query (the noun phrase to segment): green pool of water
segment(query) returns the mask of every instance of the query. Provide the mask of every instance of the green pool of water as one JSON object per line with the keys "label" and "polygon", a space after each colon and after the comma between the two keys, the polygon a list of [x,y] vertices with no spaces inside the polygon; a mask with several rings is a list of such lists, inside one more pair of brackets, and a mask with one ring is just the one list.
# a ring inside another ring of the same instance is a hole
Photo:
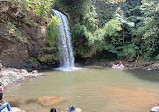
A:
{"label": "green pool of water", "polygon": [[70,106],[70,105],[74,105],[80,108],[86,112],[149,112],[150,108],[155,105],[159,103],[159,74],[155,72],[142,71],[136,70],[121,70],[108,68],[96,67],[87,67],[80,70],[70,72],[52,71],[42,72],[47,76],[31,79],[26,79],[23,83],[15,84],[7,89],[5,93],[6,97],[6,100],[19,100],[21,109],[28,110],[28,112],[49,112],[51,107],[44,107],[39,104],[34,102],[26,103],[27,99],[35,99],[44,96],[58,96],[67,98],[67,100],[59,104],[52,106],[58,109],[56,111],[60,112],[64,110]]}

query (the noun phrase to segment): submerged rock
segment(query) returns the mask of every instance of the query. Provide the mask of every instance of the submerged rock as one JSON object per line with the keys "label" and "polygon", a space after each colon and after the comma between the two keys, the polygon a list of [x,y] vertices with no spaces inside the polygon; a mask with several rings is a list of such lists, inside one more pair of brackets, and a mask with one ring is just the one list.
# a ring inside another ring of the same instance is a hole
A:
{"label": "submerged rock", "polygon": [[66,98],[64,97],[50,96],[45,96],[38,98],[37,102],[41,104],[41,105],[46,107],[53,106],[53,105],[61,103],[61,102],[66,100]]}

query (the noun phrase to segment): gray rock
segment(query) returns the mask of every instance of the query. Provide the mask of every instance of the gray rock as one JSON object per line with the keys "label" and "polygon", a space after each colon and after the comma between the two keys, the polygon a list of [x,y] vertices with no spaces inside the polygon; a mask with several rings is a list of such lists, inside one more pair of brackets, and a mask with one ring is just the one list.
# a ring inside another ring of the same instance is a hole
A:
{"label": "gray rock", "polygon": [[33,78],[43,75],[43,74],[37,72],[39,71],[36,70],[32,72],[28,72],[28,71],[24,69],[18,70],[20,69],[10,68],[8,69],[6,69],[2,71],[2,75],[1,79],[4,87],[5,87],[10,84],[23,81],[24,80],[26,79],[24,78]]}
{"label": "gray rock", "polygon": [[36,70],[32,71],[32,73],[39,73],[37,72],[39,71]]}
{"label": "gray rock", "polygon": [[8,68],[9,71],[18,72],[16,73],[20,72],[20,70],[15,68]]}
{"label": "gray rock", "polygon": [[151,68],[146,68],[144,69],[150,71],[154,69]]}
{"label": "gray rock", "polygon": [[159,63],[154,63],[156,64],[153,64],[147,67],[148,70],[158,70],[159,68]]}
{"label": "gray rock", "polygon": [[27,70],[23,69],[22,69],[21,68],[20,73],[26,73],[27,75],[28,71]]}

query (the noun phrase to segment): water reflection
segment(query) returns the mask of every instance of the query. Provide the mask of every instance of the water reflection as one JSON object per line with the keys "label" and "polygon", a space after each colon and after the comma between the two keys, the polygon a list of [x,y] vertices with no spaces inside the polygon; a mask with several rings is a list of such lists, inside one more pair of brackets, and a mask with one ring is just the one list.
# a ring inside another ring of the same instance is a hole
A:
{"label": "water reflection", "polygon": [[134,76],[140,79],[149,81],[154,82],[158,82],[159,84],[159,73],[155,71],[151,71],[137,70],[127,70],[124,72],[126,72],[133,75]]}

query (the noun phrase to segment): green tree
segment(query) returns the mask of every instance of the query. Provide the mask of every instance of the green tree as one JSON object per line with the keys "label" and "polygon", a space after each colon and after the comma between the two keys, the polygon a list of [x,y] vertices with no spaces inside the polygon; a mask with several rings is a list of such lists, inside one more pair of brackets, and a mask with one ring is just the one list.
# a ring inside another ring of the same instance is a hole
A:
{"label": "green tree", "polygon": [[141,10],[144,14],[145,18],[143,22],[144,23],[143,27],[144,29],[142,33],[143,33],[142,39],[143,43],[142,41],[142,47],[141,47],[143,51],[144,55],[144,58],[149,60],[156,59],[157,59],[157,57],[159,53],[158,50],[159,52],[158,42],[159,44],[159,20],[158,22],[159,18],[159,9],[158,11],[159,5],[159,1],[157,0],[150,0],[152,1],[146,0],[142,0]]}
{"label": "green tree", "polygon": [[48,18],[49,13],[50,9],[53,4],[53,0],[17,0],[18,6],[21,7],[21,8],[26,10],[32,13],[33,14],[34,14],[40,17],[39,21],[40,19],[40,23],[43,18],[46,19]]}
{"label": "green tree", "polygon": [[[77,53],[79,53],[85,57],[93,57],[96,53],[97,52],[103,50],[108,50],[112,51],[116,49],[105,49],[105,44],[117,44],[117,41],[120,41],[120,39],[118,39],[119,35],[119,33],[122,29],[122,23],[119,18],[115,17],[107,22],[105,24],[102,29],[99,26],[99,22],[98,15],[94,6],[94,2],[92,1],[90,1],[86,11],[85,12],[83,17],[83,21],[79,24],[77,24],[75,25],[76,29],[75,31],[75,35],[83,35],[77,39],[80,40],[83,38],[85,38],[85,42],[86,42],[84,46],[86,50],[83,51],[85,52],[81,52],[81,50]],[[79,47],[78,45],[77,47]]]}
{"label": "green tree", "polygon": [[57,43],[55,41],[56,39],[57,36],[58,38],[58,28],[60,20],[61,19],[56,19],[58,18],[54,15],[55,16],[51,15],[52,18],[51,19],[48,25],[49,27],[48,32],[48,36],[47,41],[51,47],[52,46]]}

